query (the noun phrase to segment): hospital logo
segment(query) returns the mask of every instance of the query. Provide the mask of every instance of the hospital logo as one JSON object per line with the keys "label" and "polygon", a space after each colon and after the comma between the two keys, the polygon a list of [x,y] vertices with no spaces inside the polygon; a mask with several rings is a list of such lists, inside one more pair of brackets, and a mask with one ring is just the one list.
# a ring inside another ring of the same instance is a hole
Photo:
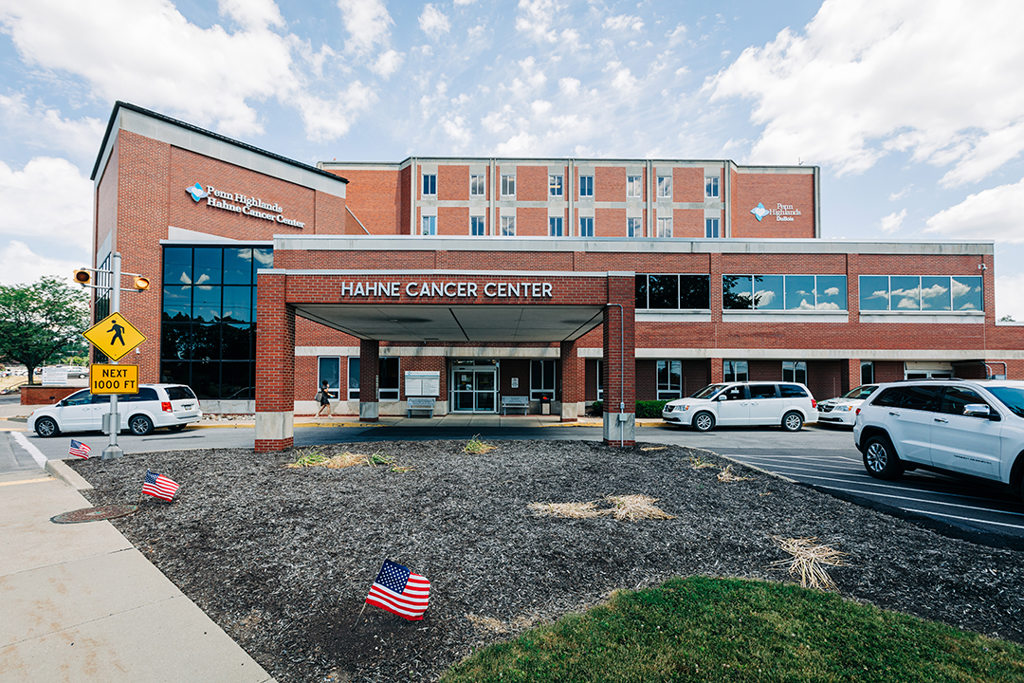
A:
{"label": "hospital logo", "polygon": [[196,203],[209,196],[208,192],[198,183],[194,185],[186,188],[186,190]]}
{"label": "hospital logo", "polygon": [[761,222],[764,217],[771,214],[771,210],[764,207],[763,202],[759,202],[757,206],[750,210],[750,213],[754,215],[758,222]]}

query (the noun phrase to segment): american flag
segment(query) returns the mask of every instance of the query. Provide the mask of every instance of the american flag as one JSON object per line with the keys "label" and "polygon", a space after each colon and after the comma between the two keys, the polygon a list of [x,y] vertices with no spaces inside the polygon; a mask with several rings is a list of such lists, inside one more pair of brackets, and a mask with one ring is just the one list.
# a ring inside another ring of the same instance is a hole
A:
{"label": "american flag", "polygon": [[86,444],[73,439],[70,440],[69,455],[80,457],[78,458],[88,459],[91,448]]}
{"label": "american flag", "polygon": [[177,483],[165,476],[147,470],[142,490],[143,494],[150,495],[170,502],[180,487]]}
{"label": "american flag", "polygon": [[408,620],[421,620],[428,605],[430,582],[423,576],[413,573],[407,568],[389,560],[385,560],[380,571],[371,588],[365,602],[391,612]]}

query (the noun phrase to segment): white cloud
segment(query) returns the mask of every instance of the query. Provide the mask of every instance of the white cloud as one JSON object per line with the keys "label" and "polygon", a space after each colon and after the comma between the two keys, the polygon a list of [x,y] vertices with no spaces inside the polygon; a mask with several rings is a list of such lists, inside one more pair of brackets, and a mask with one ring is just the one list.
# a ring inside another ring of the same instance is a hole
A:
{"label": "white cloud", "polygon": [[472,139],[472,134],[464,117],[460,115],[451,115],[441,120],[442,128],[447,136],[450,138],[457,150],[463,150],[469,145]]}
{"label": "white cloud", "polygon": [[571,96],[575,96],[579,94],[581,83],[579,79],[568,77],[559,79],[559,89],[564,95]]}
{"label": "white cloud", "polygon": [[995,279],[995,299],[997,306],[996,315],[997,319],[1008,315],[1012,317],[1019,323],[1024,323],[1024,297],[1020,297],[1020,292],[1024,290],[1024,272],[1015,274],[997,275]]}
{"label": "white cloud", "polygon": [[221,13],[230,17],[247,29],[256,29],[271,26],[279,27],[284,26],[284,20],[277,6],[273,0],[219,0],[218,5]]}
{"label": "white cloud", "polygon": [[685,38],[687,31],[687,27],[683,24],[678,24],[668,35],[668,42],[669,46],[675,46],[681,43]]}
{"label": "white cloud", "polygon": [[863,172],[881,157],[898,150],[909,154],[914,161],[951,167],[941,182],[952,185],[980,180],[1024,150],[1024,89],[1019,87],[1018,74],[1024,71],[1024,41],[1019,40],[1020,6],[1016,0],[993,0],[983,3],[934,2],[925,13],[915,0],[891,0],[866,10],[860,3],[827,0],[801,34],[784,28],[770,44],[746,49],[730,66],[704,83],[712,101],[734,96],[756,100],[750,119],[764,128],[749,157],[756,163],[792,162],[796,157],[834,166],[838,173]]}
{"label": "white cloud", "polygon": [[329,99],[306,95],[297,95],[294,100],[299,109],[309,139],[320,142],[332,140],[347,134],[356,116],[370,108],[378,100],[374,90],[359,81],[351,83],[334,98]]}
{"label": "white cloud", "polygon": [[614,31],[624,31],[628,30],[635,31],[641,31],[645,23],[639,17],[622,14],[607,17],[603,22],[602,27],[607,30]]}
{"label": "white cloud", "polygon": [[519,0],[518,7],[518,13],[515,20],[515,26],[516,30],[527,35],[531,39],[537,42],[552,43],[558,41],[558,32],[554,27],[556,13],[562,8],[555,0]]}
{"label": "white cloud", "polygon": [[472,4],[476,2],[476,0],[454,0],[454,6],[467,6]]}
{"label": "white cloud", "polygon": [[604,71],[612,74],[611,86],[613,90],[619,93],[628,93],[634,91],[638,85],[638,80],[634,77],[629,68],[624,66],[621,62],[615,61],[606,64]]}
{"label": "white cloud", "polygon": [[907,214],[907,209],[903,209],[898,212],[894,212],[883,217],[880,222],[880,228],[884,234],[893,234],[900,229]]}
{"label": "white cloud", "polygon": [[85,163],[93,162],[98,150],[98,145],[105,129],[105,122],[91,117],[75,120],[63,118],[57,109],[48,107],[39,101],[29,105],[21,93],[10,96],[0,95],[0,124],[9,138],[18,138],[33,147],[61,152]]}
{"label": "white cloud", "polygon": [[37,157],[28,162],[21,171],[13,169],[0,161],[0,235],[21,240],[28,236],[44,239],[51,249],[51,256],[81,253],[81,258],[87,258],[91,246],[92,222],[93,184],[75,166],[65,159],[49,157]]}
{"label": "white cloud", "polygon": [[377,45],[387,45],[390,38],[390,29],[393,21],[382,0],[338,0],[337,5],[342,14],[342,20],[346,30],[349,34],[349,38],[346,42],[346,49],[361,55],[369,54]]}
{"label": "white cloud", "polygon": [[945,238],[994,240],[1015,243],[1024,242],[1024,233],[1021,229],[1020,216],[1024,215],[1024,178],[1017,183],[999,186],[969,195],[960,203],[943,210],[927,219],[925,232],[940,235]]}
{"label": "white cloud", "polygon": [[450,22],[446,15],[439,10],[432,4],[428,3],[424,7],[418,21],[420,29],[430,37],[436,37],[440,34],[449,32],[450,28]]}
{"label": "white cloud", "polygon": [[914,185],[912,184],[906,186],[898,191],[890,193],[888,197],[890,201],[897,201],[904,198],[908,196]]}
{"label": "white cloud", "polygon": [[394,50],[388,50],[379,55],[375,63],[370,67],[372,71],[383,78],[387,78],[394,74],[400,67],[404,58],[402,54]]}
{"label": "white cloud", "polygon": [[88,249],[83,252],[80,258],[67,260],[37,253],[22,241],[14,240],[0,246],[0,284],[9,285],[29,284],[38,281],[41,277],[46,275],[66,278],[70,281],[71,274],[75,269],[90,265]]}

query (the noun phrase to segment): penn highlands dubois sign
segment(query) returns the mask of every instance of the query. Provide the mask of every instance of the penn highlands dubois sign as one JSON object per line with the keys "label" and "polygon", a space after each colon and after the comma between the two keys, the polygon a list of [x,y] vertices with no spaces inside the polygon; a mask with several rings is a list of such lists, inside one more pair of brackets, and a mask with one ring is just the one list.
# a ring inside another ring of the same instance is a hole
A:
{"label": "penn highlands dubois sign", "polygon": [[304,222],[285,217],[282,208],[279,204],[266,202],[259,198],[233,192],[218,189],[213,186],[202,186],[199,182],[185,189],[197,204],[205,198],[207,206],[278,223],[298,228],[304,228]]}

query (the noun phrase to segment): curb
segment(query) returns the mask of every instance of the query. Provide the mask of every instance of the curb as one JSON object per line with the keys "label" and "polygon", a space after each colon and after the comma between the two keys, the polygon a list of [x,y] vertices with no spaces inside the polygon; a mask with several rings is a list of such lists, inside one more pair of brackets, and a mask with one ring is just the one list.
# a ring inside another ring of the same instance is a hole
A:
{"label": "curb", "polygon": [[80,475],[69,467],[63,460],[51,460],[46,461],[44,468],[47,472],[60,479],[73,488],[80,491],[85,490],[92,490],[94,487]]}

